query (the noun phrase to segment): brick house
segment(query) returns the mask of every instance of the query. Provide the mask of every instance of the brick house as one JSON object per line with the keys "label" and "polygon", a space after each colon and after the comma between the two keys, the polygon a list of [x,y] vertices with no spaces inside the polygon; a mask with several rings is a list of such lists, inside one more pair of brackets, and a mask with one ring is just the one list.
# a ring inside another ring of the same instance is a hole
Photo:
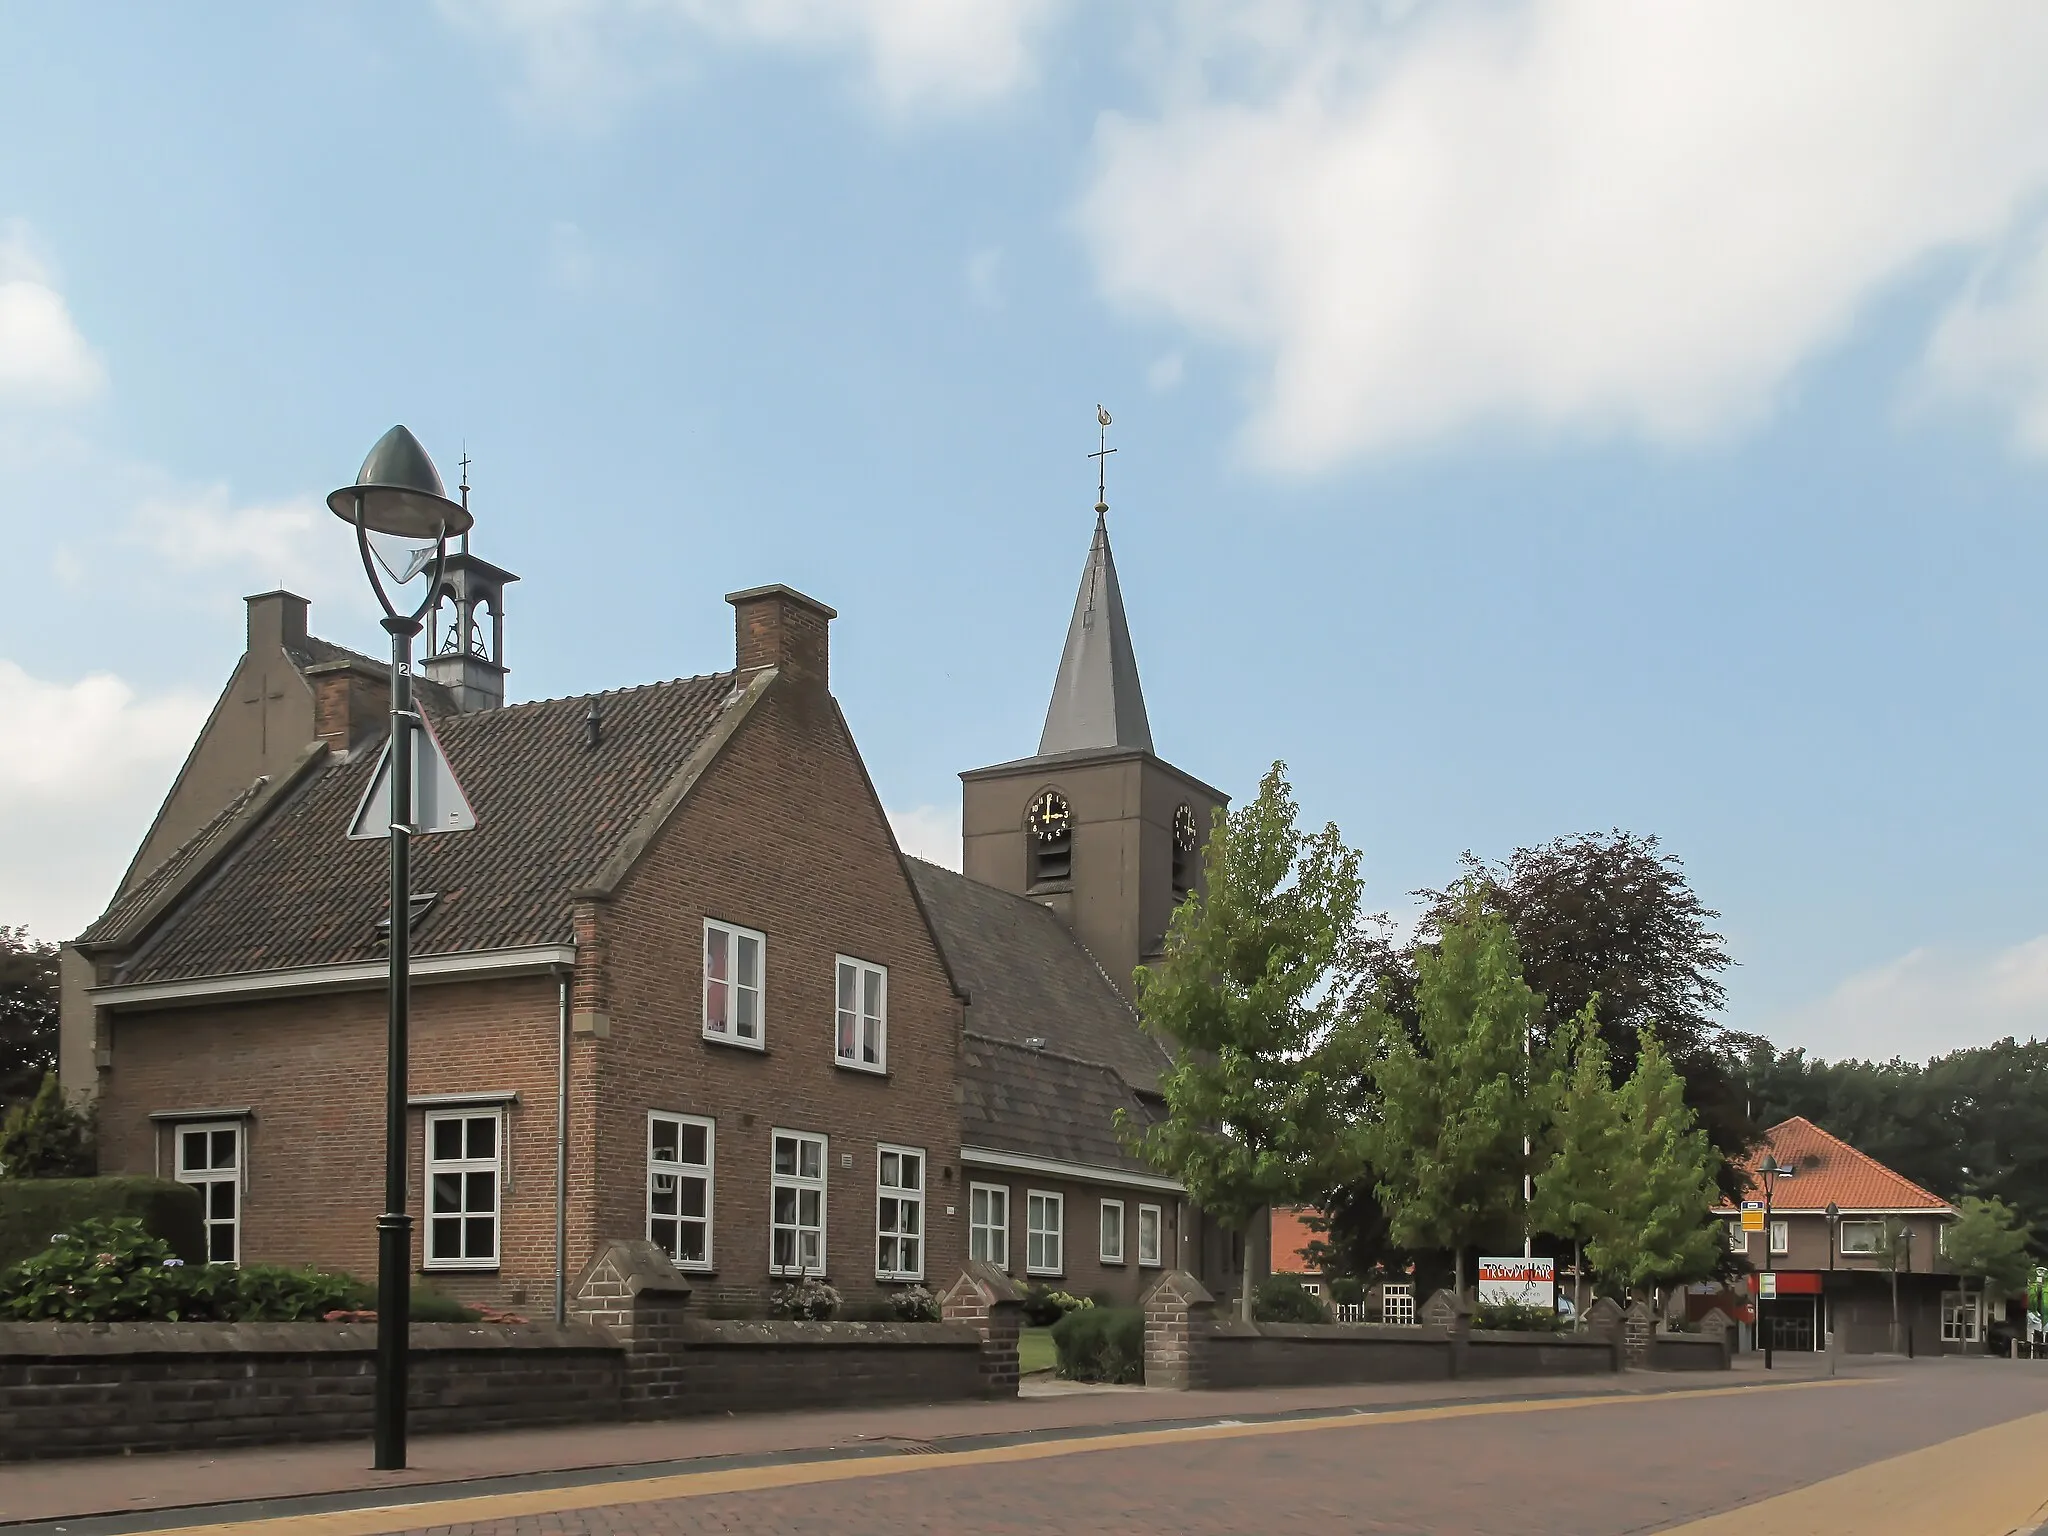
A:
{"label": "brick house", "polygon": [[[1122,1150],[1114,1116],[1151,1117],[1167,1052],[1141,1030],[1127,1000],[1131,967],[1157,952],[1174,902],[1199,881],[1199,844],[1223,796],[1154,756],[1106,531],[1099,517],[1039,754],[964,775],[965,876],[902,855],[829,686],[830,608],[780,585],[733,593],[737,651],[726,671],[583,696],[504,704],[503,570],[455,555],[417,696],[477,818],[475,831],[414,840],[410,1150],[416,1263],[437,1286],[468,1299],[544,1311],[605,1238],[646,1235],[668,1250],[708,1303],[756,1307],[776,1282],[821,1272],[858,1307],[916,1280],[944,1284],[972,1254],[1056,1287],[1134,1297],[1153,1267],[1179,1263],[1222,1280],[1229,1253],[1175,1186]],[[203,1188],[215,1255],[373,1271],[381,1179],[386,894],[383,843],[347,839],[389,734],[387,667],[308,635],[305,600],[272,592],[249,599],[248,647],[111,906],[63,955],[62,1076],[99,1100],[103,1171],[156,1172]]]}

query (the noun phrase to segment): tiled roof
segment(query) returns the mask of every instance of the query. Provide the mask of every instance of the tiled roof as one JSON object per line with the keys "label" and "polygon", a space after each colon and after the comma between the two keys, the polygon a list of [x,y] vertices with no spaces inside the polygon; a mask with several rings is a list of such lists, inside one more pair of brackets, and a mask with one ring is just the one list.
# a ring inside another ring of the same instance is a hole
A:
{"label": "tiled roof", "polygon": [[971,1033],[963,1041],[960,1081],[962,1145],[1157,1177],[1157,1172],[1123,1148],[1115,1129],[1115,1113],[1122,1108],[1140,1128],[1152,1123],[1155,1115],[1114,1070],[1057,1054]]}
{"label": "tiled roof", "polygon": [[[1821,1213],[1831,1201],[1844,1211],[1949,1211],[1951,1203],[1907,1179],[1803,1117],[1794,1117],[1772,1127],[1765,1135],[1765,1150],[1781,1164],[1797,1169],[1793,1177],[1776,1180],[1771,1199],[1774,1212]],[[1761,1181],[1753,1176],[1746,1199],[1763,1199]],[[1734,1206],[1723,1206],[1723,1212],[1733,1212]]]}
{"label": "tiled roof", "polygon": [[1147,1032],[1095,960],[1054,912],[1038,904],[913,857],[907,861],[958,985],[969,994],[968,1027],[983,1038],[1022,1046],[1036,1039],[1052,1054],[1113,1069],[1131,1090],[1156,1095],[1160,1075],[1172,1062],[1168,1050]]}
{"label": "tiled roof", "polygon": [[[377,676],[388,679],[390,668],[388,659],[382,660],[309,634],[301,646],[287,647],[287,653],[302,671],[313,666],[345,662],[366,668]],[[414,692],[419,701],[437,720],[443,715],[457,713],[457,707],[453,694],[441,684],[420,674],[416,668],[414,679]]]}
{"label": "tiled roof", "polygon": [[[726,673],[598,694],[603,740],[594,751],[586,745],[587,695],[434,718],[435,730],[477,817],[475,831],[417,837],[412,850],[412,889],[439,897],[413,931],[415,954],[428,955],[570,942],[572,900],[621,846],[638,821],[738,697],[734,674]],[[386,915],[388,850],[385,841],[348,841],[345,832],[380,755],[374,744],[345,763],[335,758],[307,773],[228,859],[176,908],[120,973],[121,982],[157,981],[379,959],[384,951],[376,926]]]}

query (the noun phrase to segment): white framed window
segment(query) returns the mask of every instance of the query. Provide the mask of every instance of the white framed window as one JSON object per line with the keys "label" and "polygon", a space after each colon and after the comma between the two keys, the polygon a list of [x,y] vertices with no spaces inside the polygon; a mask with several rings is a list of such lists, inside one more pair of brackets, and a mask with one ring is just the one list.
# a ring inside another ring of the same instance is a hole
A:
{"label": "white framed window", "polygon": [[970,1259],[988,1263],[1008,1273],[1008,1187],[976,1183],[970,1186]]}
{"label": "white framed window", "polygon": [[1162,1260],[1162,1211],[1159,1205],[1139,1204],[1138,1209],[1137,1259],[1140,1267],[1160,1267]]}
{"label": "white framed window", "polygon": [[1385,1284],[1382,1288],[1382,1317],[1385,1324],[1410,1327],[1415,1324],[1415,1301],[1412,1282],[1394,1282]]}
{"label": "white framed window", "polygon": [[1057,1276],[1063,1273],[1063,1196],[1059,1192],[1027,1191],[1027,1237],[1026,1270],[1028,1274]]}
{"label": "white framed window", "polygon": [[923,1220],[925,1155],[923,1149],[882,1145],[877,1150],[877,1279],[916,1280],[923,1278]]}
{"label": "white framed window", "polygon": [[1728,1247],[1731,1252],[1744,1253],[1748,1251],[1748,1233],[1744,1231],[1739,1218],[1728,1222]]}
{"label": "white framed window", "polygon": [[501,1178],[502,1112],[494,1109],[426,1114],[426,1165],[428,1192],[425,1269],[493,1269],[499,1262],[499,1201]]}
{"label": "white framed window", "polygon": [[836,997],[835,1059],[840,1065],[877,1072],[886,1071],[887,969],[853,957],[837,956]]}
{"label": "white framed window", "polygon": [[1770,1221],[1769,1236],[1769,1252],[1775,1256],[1789,1253],[1789,1221],[1781,1218],[1775,1218]]}
{"label": "white framed window", "polygon": [[1842,1255],[1880,1255],[1884,1249],[1883,1235],[1884,1225],[1881,1220],[1845,1220],[1838,1223],[1839,1248]]}
{"label": "white framed window", "polygon": [[1976,1343],[1980,1341],[1982,1316],[1981,1309],[1982,1294],[1974,1291],[1948,1291],[1942,1295],[1941,1336],[1944,1343]]}
{"label": "white framed window", "polygon": [[772,1135],[771,1202],[771,1274],[788,1276],[823,1275],[825,1268],[826,1174],[827,1137],[777,1129]]}
{"label": "white framed window", "polygon": [[1124,1261],[1124,1209],[1122,1200],[1103,1199],[1100,1204],[1099,1224],[1100,1228],[1099,1256],[1102,1263],[1121,1265]]}
{"label": "white framed window", "polygon": [[705,1270],[711,1268],[715,1124],[711,1119],[663,1112],[649,1113],[647,1197],[649,1240],[662,1249],[679,1268]]}
{"label": "white framed window", "polygon": [[764,1045],[763,993],[765,966],[765,934],[707,917],[704,924],[704,998],[703,1031],[706,1038],[761,1049]]}
{"label": "white framed window", "polygon": [[206,1261],[232,1265],[239,1263],[240,1186],[242,1163],[242,1126],[236,1122],[178,1125],[176,1132],[176,1179],[197,1189],[202,1199]]}
{"label": "white framed window", "polygon": [[1302,1281],[1301,1288],[1306,1294],[1320,1298],[1322,1294],[1322,1286],[1320,1282]]}

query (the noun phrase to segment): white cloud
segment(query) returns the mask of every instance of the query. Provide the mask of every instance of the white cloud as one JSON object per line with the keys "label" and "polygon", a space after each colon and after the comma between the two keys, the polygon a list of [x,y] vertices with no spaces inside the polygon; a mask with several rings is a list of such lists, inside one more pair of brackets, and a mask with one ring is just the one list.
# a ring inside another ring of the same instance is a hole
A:
{"label": "white cloud", "polygon": [[955,870],[960,868],[962,855],[961,846],[960,814],[958,809],[929,805],[921,805],[907,810],[888,810],[886,814],[903,852]]}
{"label": "white cloud", "polygon": [[969,107],[1011,92],[1032,79],[1034,36],[1062,4],[1060,0],[695,0],[441,0],[444,14],[476,35],[507,42],[521,55],[530,89],[542,102],[588,115],[614,107],[621,99],[682,76],[705,46],[765,46],[822,54],[853,54],[861,60],[868,91],[890,112]]}
{"label": "white cloud", "polygon": [[1076,214],[1106,296],[1246,350],[1269,368],[1248,433],[1255,457],[1304,469],[1488,422],[1546,433],[1628,432],[1680,444],[1736,430],[1768,411],[1800,364],[1843,336],[1870,299],[1935,254],[1990,245],[2048,180],[2048,8],[1981,0],[1838,0],[1790,7],[1758,0],[1615,5],[1605,0],[1532,0],[1528,4],[1450,4],[1389,22],[1389,11],[1331,3],[1190,8],[1153,67],[1160,104],[1148,117],[1106,114],[1097,125],[1094,169]]}
{"label": "white cloud", "polygon": [[1148,387],[1158,393],[1168,392],[1178,387],[1183,380],[1185,371],[1184,357],[1178,350],[1160,356],[1149,366],[1146,374]]}
{"label": "white cloud", "polygon": [[970,300],[979,307],[991,309],[1001,308],[1004,302],[1004,294],[1001,281],[1003,252],[1000,248],[990,247],[976,252],[967,263],[965,271],[966,286]]}
{"label": "white cloud", "polygon": [[0,922],[25,924],[41,938],[69,938],[85,926],[104,905],[211,706],[208,698],[182,691],[144,699],[116,675],[94,674],[66,684],[35,678],[11,661],[0,660],[0,847]]}
{"label": "white cloud", "polygon": [[2003,261],[1987,262],[1942,318],[1929,343],[1927,358],[1929,382],[1936,393],[1988,401],[2009,410],[2013,446],[2034,454],[2048,454],[2048,223],[2042,224]]}
{"label": "white cloud", "polygon": [[1973,953],[1950,949],[1922,948],[1846,980],[1818,1002],[1784,1012],[1765,1024],[1763,1031],[1780,1047],[1805,1047],[1811,1056],[1886,1060],[1895,1055],[1916,1060],[2005,1038],[2048,1037],[2048,934],[1999,951]]}
{"label": "white cloud", "polygon": [[95,397],[105,385],[103,365],[77,327],[46,263],[39,257],[26,225],[16,219],[0,225],[0,402],[34,405],[66,405]]}
{"label": "white cloud", "polygon": [[359,561],[350,532],[312,497],[259,505],[237,506],[225,486],[147,496],[136,506],[124,537],[145,549],[165,568],[184,573],[221,572],[239,586],[286,587],[314,599],[354,590],[360,581]]}

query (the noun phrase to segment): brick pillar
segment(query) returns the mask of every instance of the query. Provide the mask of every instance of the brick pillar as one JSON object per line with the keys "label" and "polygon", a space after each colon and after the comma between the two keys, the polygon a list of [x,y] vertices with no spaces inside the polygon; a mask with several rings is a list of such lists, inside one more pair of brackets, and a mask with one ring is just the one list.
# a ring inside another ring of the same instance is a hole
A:
{"label": "brick pillar", "polygon": [[692,1289],[659,1248],[645,1240],[612,1239],[601,1244],[572,1291],[571,1314],[606,1330],[625,1350],[623,1412],[629,1418],[657,1417],[684,1411],[677,1400],[683,1392],[684,1316]]}
{"label": "brick pillar", "polygon": [[1144,1381],[1147,1386],[1172,1390],[1197,1390],[1207,1385],[1205,1349],[1214,1314],[1214,1298],[1196,1278],[1185,1271],[1176,1269],[1165,1272],[1140,1301],[1144,1311]]}
{"label": "brick pillar", "polygon": [[1656,1327],[1656,1314],[1642,1299],[1636,1299],[1623,1316],[1622,1333],[1627,1366],[1631,1369],[1648,1369],[1651,1343]]}
{"label": "brick pillar", "polygon": [[1625,1313],[1611,1297],[1599,1297],[1587,1308],[1585,1330],[1590,1336],[1607,1340],[1613,1353],[1613,1368],[1617,1371],[1624,1369],[1627,1362],[1624,1338]]}
{"label": "brick pillar", "polygon": [[1732,1319],[1724,1312],[1717,1308],[1709,1310],[1701,1320],[1700,1327],[1702,1334],[1714,1340],[1720,1345],[1723,1368],[1732,1365],[1732,1346],[1731,1333],[1734,1325]]}
{"label": "brick pillar", "polygon": [[986,1262],[974,1261],[939,1298],[943,1321],[970,1323],[980,1333],[982,1396],[990,1398],[1015,1398],[1019,1383],[1019,1337],[1022,1325],[1021,1292],[1008,1277]]}

